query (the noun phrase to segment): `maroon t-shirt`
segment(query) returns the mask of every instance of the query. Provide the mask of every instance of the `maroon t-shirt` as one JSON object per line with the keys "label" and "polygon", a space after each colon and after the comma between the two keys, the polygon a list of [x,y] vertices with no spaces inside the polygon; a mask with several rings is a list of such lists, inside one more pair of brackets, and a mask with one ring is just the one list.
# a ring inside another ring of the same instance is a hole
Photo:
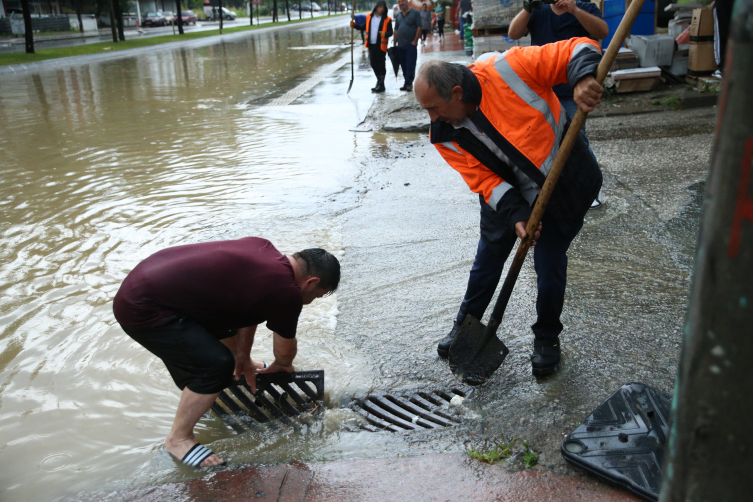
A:
{"label": "maroon t-shirt", "polygon": [[285,338],[295,338],[298,318],[303,305],[300,287],[295,283],[293,270],[287,257],[279,252],[268,240],[250,237],[244,239],[177,246],[159,251],[138,264],[126,278],[115,297],[113,307],[115,317],[125,329],[140,330],[156,327],[178,315],[184,315],[215,334],[267,322],[267,327]]}

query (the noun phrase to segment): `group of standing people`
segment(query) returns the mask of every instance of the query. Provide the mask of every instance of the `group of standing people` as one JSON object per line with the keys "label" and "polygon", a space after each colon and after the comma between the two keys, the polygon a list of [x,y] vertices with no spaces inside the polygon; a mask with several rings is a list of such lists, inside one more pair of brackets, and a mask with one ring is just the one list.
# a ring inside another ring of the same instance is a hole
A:
{"label": "group of standing people", "polygon": [[364,34],[366,48],[369,52],[370,63],[377,79],[377,84],[370,90],[375,93],[385,92],[386,60],[390,38],[394,36],[394,44],[397,49],[396,53],[404,78],[404,83],[399,90],[412,92],[417,58],[417,48],[419,41],[424,45],[428,34],[432,33],[435,15],[440,40],[444,38],[445,9],[438,2],[433,13],[429,9],[429,5],[424,3],[420,11],[411,8],[409,0],[398,0],[399,11],[394,21],[394,31],[392,24],[392,20],[389,16],[385,0],[379,0],[371,13],[362,18],[355,16],[351,21],[351,26]]}

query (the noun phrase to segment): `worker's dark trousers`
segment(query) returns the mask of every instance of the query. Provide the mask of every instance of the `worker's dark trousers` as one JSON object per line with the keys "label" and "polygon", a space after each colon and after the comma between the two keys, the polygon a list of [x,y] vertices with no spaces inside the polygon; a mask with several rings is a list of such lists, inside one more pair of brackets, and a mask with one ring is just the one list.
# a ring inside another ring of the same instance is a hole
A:
{"label": "worker's dark trousers", "polygon": [[402,69],[405,81],[405,85],[412,85],[414,80],[416,63],[417,61],[417,46],[410,44],[406,46],[398,46],[398,51],[399,62]]}
{"label": "worker's dark trousers", "polygon": [[[535,337],[534,345],[548,345],[556,342],[563,328],[560,318],[564,303],[564,296],[566,285],[567,257],[566,253],[570,244],[582,226],[582,222],[571,235],[563,235],[556,220],[545,213],[542,223],[542,231],[534,251],[534,265],[537,276],[537,284],[538,292],[536,304],[537,320],[532,326]],[[481,320],[495,293],[506,261],[517,240],[512,236],[498,248],[501,253],[497,254],[483,239],[479,240],[477,251],[470,275],[466,293],[458,313],[457,321],[461,323],[467,314]]]}
{"label": "worker's dark trousers", "polygon": [[386,73],[386,52],[382,51],[379,44],[375,45],[369,45],[369,58],[371,66],[377,78],[381,78],[385,77]]}

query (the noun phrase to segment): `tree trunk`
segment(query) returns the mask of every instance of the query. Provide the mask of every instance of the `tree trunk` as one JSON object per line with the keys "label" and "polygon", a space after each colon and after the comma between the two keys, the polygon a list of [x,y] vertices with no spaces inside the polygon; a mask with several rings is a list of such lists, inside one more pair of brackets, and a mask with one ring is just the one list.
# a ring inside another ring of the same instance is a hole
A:
{"label": "tree trunk", "polygon": [[753,74],[753,39],[750,26],[753,21],[753,0],[736,0],[734,7],[735,16],[727,47],[727,63],[719,105],[717,124],[694,267],[681,356],[672,408],[671,425],[660,500],[664,502],[751,500],[751,457],[753,442],[749,420],[753,413],[753,374],[750,369],[753,358],[753,280],[753,124],[753,95],[749,87]]}
{"label": "tree trunk", "polygon": [[299,0],[299,5],[298,9],[299,13],[299,20],[303,19],[302,18],[302,8],[301,3],[303,3]]}
{"label": "tree trunk", "polygon": [[180,35],[183,35],[184,33],[183,27],[182,16],[181,4],[180,0],[176,0],[176,7],[177,11],[176,11],[178,30]]}
{"label": "tree trunk", "polygon": [[287,14],[288,22],[292,21],[291,20],[290,12],[289,9],[288,0],[285,0],[285,9]]}
{"label": "tree trunk", "polygon": [[114,44],[118,42],[118,35],[116,25],[114,9],[114,2],[118,0],[108,0],[109,4],[109,9],[111,29]]}
{"label": "tree trunk", "polygon": [[82,20],[81,9],[81,0],[76,0],[75,4],[77,17],[78,19],[80,33],[84,34],[84,29]]}
{"label": "tree trunk", "polygon": [[222,0],[218,0],[218,4],[219,26],[219,33],[222,34],[223,24]]}
{"label": "tree trunk", "polygon": [[277,22],[278,20],[277,0],[273,0],[273,22]]}
{"label": "tree trunk", "polygon": [[28,0],[21,0],[23,15],[24,19],[25,33],[25,48],[27,54],[33,54],[34,52],[33,30],[31,18],[30,6]]}
{"label": "tree trunk", "polygon": [[253,13],[253,2],[250,0],[249,1],[249,10],[250,22],[250,26],[253,26],[253,18],[254,20]]}
{"label": "tree trunk", "polygon": [[122,7],[119,0],[112,0],[115,7],[115,13],[117,25],[117,29],[118,37],[120,41],[125,41],[124,30],[123,16]]}

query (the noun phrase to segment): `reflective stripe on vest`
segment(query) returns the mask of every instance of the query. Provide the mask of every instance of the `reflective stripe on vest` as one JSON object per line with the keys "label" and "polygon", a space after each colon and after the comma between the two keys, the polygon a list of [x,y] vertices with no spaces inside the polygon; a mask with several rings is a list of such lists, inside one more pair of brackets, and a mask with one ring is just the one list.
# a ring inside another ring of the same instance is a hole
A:
{"label": "reflective stripe on vest", "polygon": [[[371,36],[370,27],[372,13],[368,13],[366,17],[366,24],[365,31],[367,35],[365,43],[366,48],[370,47],[369,46]],[[389,39],[385,36],[380,36],[379,31],[376,36],[381,39],[380,47],[383,52],[387,52]],[[391,18],[386,15],[382,17],[383,26],[385,27],[384,31],[386,34],[386,27],[388,22],[391,22]]]}
{"label": "reflective stripe on vest", "polygon": [[[496,57],[494,66],[500,76],[509,87],[514,92],[531,107],[537,110],[542,114],[554,133],[554,140],[553,145],[545,161],[538,167],[543,174],[547,175],[558,152],[560,143],[566,120],[566,115],[564,107],[560,107],[559,121],[555,121],[553,113],[548,103],[524,82],[510,66],[505,57],[505,52]],[[587,47],[594,49],[590,44],[580,44],[573,50],[573,55]]]}
{"label": "reflective stripe on vest", "polygon": [[442,145],[454,151],[459,154],[462,154],[458,148],[457,148],[453,142],[443,142]]}
{"label": "reflective stripe on vest", "polygon": [[505,181],[504,181],[493,189],[488,203],[492,209],[497,210],[497,205],[507,191],[513,188],[511,184]]}

